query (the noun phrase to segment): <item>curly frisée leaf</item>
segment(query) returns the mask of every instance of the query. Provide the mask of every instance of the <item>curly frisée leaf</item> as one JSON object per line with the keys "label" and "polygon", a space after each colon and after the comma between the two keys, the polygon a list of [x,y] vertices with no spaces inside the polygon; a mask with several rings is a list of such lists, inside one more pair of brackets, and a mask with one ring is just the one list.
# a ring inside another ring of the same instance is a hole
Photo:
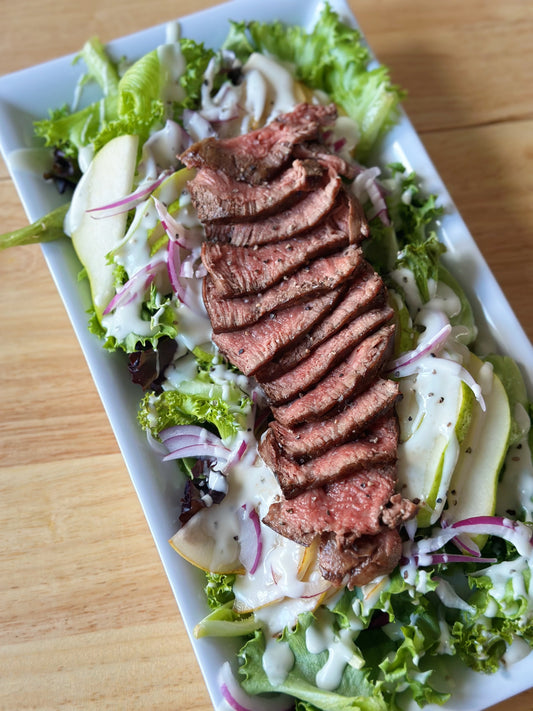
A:
{"label": "curly fris\u00e9e leaf", "polygon": [[254,51],[270,54],[293,66],[296,78],[312,88],[323,91],[356,122],[360,134],[356,150],[358,158],[363,160],[385,131],[396,121],[399,102],[404,95],[397,87],[391,84],[387,69],[383,66],[369,71],[370,52],[363,43],[359,32],[341,21],[338,15],[326,3],[316,24],[310,32],[299,26],[286,26],[280,22],[266,23],[254,22],[233,24],[224,47],[234,51],[240,59],[244,60]]}

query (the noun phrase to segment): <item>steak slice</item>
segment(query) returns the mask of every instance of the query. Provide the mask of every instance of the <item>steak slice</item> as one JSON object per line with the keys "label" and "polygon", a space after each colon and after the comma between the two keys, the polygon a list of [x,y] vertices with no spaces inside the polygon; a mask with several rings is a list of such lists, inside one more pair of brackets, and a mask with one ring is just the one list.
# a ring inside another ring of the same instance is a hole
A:
{"label": "steak slice", "polygon": [[[259,445],[259,453],[265,462],[275,474],[286,498],[293,498],[306,489],[320,487],[351,474],[362,469],[396,461],[399,430],[396,414],[388,414],[374,423],[360,438],[332,448],[308,461],[300,464],[284,456],[278,447],[271,429],[267,430]],[[387,525],[396,511],[396,502],[393,502],[389,518],[385,522],[385,511],[382,519]]]}
{"label": "steak slice", "polygon": [[214,332],[217,333],[239,329],[253,324],[265,315],[318,294],[335,288],[349,278],[363,264],[363,257],[360,248],[354,245],[350,245],[342,251],[325,257],[319,258],[261,294],[239,297],[230,299],[219,296],[210,276],[205,277],[203,285],[203,295],[206,308]]}
{"label": "steak slice", "polygon": [[251,375],[264,366],[281,351],[289,346],[293,338],[298,338],[310,328],[329,311],[343,294],[343,286],[321,295],[309,301],[299,303],[264,317],[250,327],[236,331],[213,334],[213,341],[223,355],[245,375]]}
{"label": "steak slice", "polygon": [[269,381],[258,379],[265,394],[271,403],[278,405],[289,400],[306,391],[325,376],[328,371],[333,367],[354,347],[374,331],[392,318],[394,311],[390,306],[386,305],[381,308],[368,311],[357,317],[320,345],[291,370]]}
{"label": "steak slice", "polygon": [[282,499],[271,504],[263,522],[281,535],[301,544],[307,546],[318,536],[329,533],[335,534],[336,540],[345,545],[364,535],[375,534],[382,530],[381,511],[394,493],[396,478],[395,465],[388,465],[361,470],[337,482],[318,488],[308,490],[291,499]]}
{"label": "steak slice", "polygon": [[253,248],[235,246],[219,242],[203,242],[202,247],[202,261],[210,276],[217,291],[220,296],[230,297],[262,292],[305,265],[312,259],[335,251],[346,245],[348,241],[344,233],[334,228],[326,221],[301,237]]}
{"label": "steak slice", "polygon": [[307,158],[314,158],[325,167],[331,167],[340,175],[352,181],[356,177],[357,169],[355,165],[349,163],[339,155],[331,152],[321,142],[298,142],[294,147],[293,152],[293,157],[302,159]]}
{"label": "steak slice", "polygon": [[407,499],[402,498],[401,494],[395,494],[388,503],[382,514],[382,520],[384,524],[390,528],[395,528],[405,521],[409,520],[415,516],[418,510],[418,505]]}
{"label": "steak slice", "polygon": [[402,551],[402,540],[397,530],[385,528],[374,535],[365,535],[355,540],[351,545],[339,548],[333,535],[325,535],[320,542],[318,558],[320,570],[323,577],[338,586],[346,586],[350,590],[357,586],[365,585],[380,576],[389,574],[395,569],[401,559]]}
{"label": "steak slice", "polygon": [[305,358],[317,347],[324,342],[352,320],[371,308],[377,308],[383,306],[385,299],[385,290],[382,279],[366,262],[352,281],[342,301],[319,323],[289,350],[284,353],[274,364],[270,364],[268,371],[258,373],[257,378],[268,380],[278,377],[294,367]]}
{"label": "steak slice", "polygon": [[310,390],[286,404],[272,407],[274,418],[284,426],[293,427],[303,422],[315,421],[326,415],[329,411],[358,394],[379,375],[385,362],[389,357],[392,350],[394,335],[394,324],[383,327],[356,346],[344,361],[339,364]]}
{"label": "steak slice", "polygon": [[303,160],[295,160],[293,164],[270,182],[254,186],[236,180],[217,170],[207,167],[197,172],[194,178],[188,182],[187,187],[198,217],[203,222],[227,222],[243,221],[267,216],[284,209],[288,203],[300,197],[302,192],[308,192],[316,188],[324,172],[320,164],[313,158]]}
{"label": "steak slice", "polygon": [[258,184],[271,178],[289,161],[295,144],[304,141],[317,140],[320,127],[331,124],[335,121],[337,114],[335,105],[322,106],[311,104],[299,104],[294,110],[279,117],[266,126],[247,134],[225,139],[207,138],[192,145],[180,156],[180,160],[189,168],[202,168],[206,166],[222,171],[232,178],[254,184]]}
{"label": "steak slice", "polygon": [[368,428],[373,421],[390,410],[395,403],[399,395],[399,388],[396,382],[386,379],[377,379],[370,387],[354,399],[347,403],[343,409],[318,422],[308,423],[289,428],[276,421],[271,422],[269,426],[273,430],[275,438],[285,455],[296,460],[312,458],[332,447],[337,446],[353,438]]}
{"label": "steak slice", "polygon": [[277,242],[297,235],[308,230],[317,224],[333,207],[342,183],[341,178],[333,171],[328,171],[325,184],[308,193],[304,193],[304,197],[287,209],[270,216],[263,220],[225,224],[209,223],[205,225],[205,232],[208,240],[230,242],[235,245],[242,246],[251,246]]}

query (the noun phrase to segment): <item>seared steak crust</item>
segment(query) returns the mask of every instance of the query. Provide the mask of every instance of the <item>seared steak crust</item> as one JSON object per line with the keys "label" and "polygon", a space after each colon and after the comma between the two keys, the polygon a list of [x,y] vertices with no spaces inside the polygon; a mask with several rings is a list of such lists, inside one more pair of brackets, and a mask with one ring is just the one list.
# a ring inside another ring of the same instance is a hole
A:
{"label": "seared steak crust", "polygon": [[[399,430],[397,419],[394,414],[389,414],[377,421],[364,433],[358,438],[328,450],[307,461],[299,463],[283,455],[275,440],[272,430],[268,429],[259,445],[259,453],[267,465],[274,471],[286,498],[290,499],[307,489],[319,487],[353,473],[362,468],[395,462],[396,458]],[[388,526],[396,511],[394,497],[391,497],[392,506],[386,522]]]}
{"label": "seared steak crust", "polygon": [[204,300],[214,333],[234,330],[251,325],[265,315],[318,294],[334,289],[348,279],[363,263],[362,251],[354,245],[350,245],[343,250],[328,257],[319,258],[279,283],[266,290],[264,293],[230,299],[219,296],[210,276],[204,278]]}
{"label": "seared steak crust", "polygon": [[300,197],[302,193],[314,190],[323,174],[323,170],[318,161],[311,159],[296,160],[271,182],[254,186],[231,178],[222,172],[208,168],[199,171],[188,184],[188,189],[194,202],[198,206],[197,211],[199,219],[204,222],[215,222],[242,221],[265,217],[281,210],[290,202]]}
{"label": "seared steak crust", "polygon": [[398,384],[391,380],[377,379],[373,384],[354,399],[345,404],[343,408],[328,417],[316,422],[310,422],[289,428],[276,421],[270,422],[270,427],[273,431],[275,438],[285,455],[296,460],[308,459],[330,448],[348,441],[367,429],[374,420],[392,409],[399,395]]}
{"label": "seared steak crust", "polygon": [[385,289],[381,279],[368,264],[364,264],[350,282],[344,297],[333,310],[300,340],[295,340],[292,348],[288,350],[274,363],[270,364],[268,371],[264,373],[258,373],[258,378],[267,380],[278,377],[296,366],[316,348],[332,336],[353,319],[371,308],[383,307],[385,300]]}
{"label": "seared steak crust", "polygon": [[235,246],[219,242],[204,242],[202,246],[202,260],[219,295],[230,298],[264,291],[308,264],[313,259],[338,250],[347,244],[346,233],[333,227],[327,221],[301,237],[253,248]]}
{"label": "seared steak crust", "polygon": [[257,322],[246,328],[233,331],[214,334],[212,339],[223,355],[246,375],[252,375],[261,367],[267,364],[284,349],[289,346],[293,338],[301,336],[319,320],[335,303],[343,292],[342,286],[330,292],[320,295],[309,301],[299,303],[263,317]]}
{"label": "seared steak crust", "polygon": [[363,341],[353,349],[346,359],[337,366],[308,392],[286,404],[272,408],[275,419],[283,425],[292,427],[303,422],[316,421],[333,409],[361,392],[379,373],[392,351],[394,332],[394,324],[383,327]]}
{"label": "seared steak crust", "polygon": [[345,546],[362,535],[375,534],[383,528],[380,516],[384,507],[394,493],[396,477],[394,465],[384,465],[380,467],[360,470],[338,482],[306,491],[291,499],[284,499],[273,503],[263,520],[273,529],[304,545],[308,545],[319,535],[332,532]]}
{"label": "seared steak crust", "polygon": [[378,328],[391,319],[393,315],[393,309],[387,306],[366,312],[357,317],[312,351],[310,355],[304,358],[292,369],[271,380],[266,380],[257,376],[263,390],[271,403],[278,405],[294,398],[298,395],[305,392],[314,385],[351,350]]}
{"label": "seared steak crust", "polygon": [[206,235],[209,240],[226,241],[239,246],[252,246],[281,241],[300,234],[316,225],[333,207],[342,184],[340,177],[332,171],[328,171],[326,181],[315,190],[304,194],[303,198],[285,210],[272,215],[262,220],[221,224],[205,224]]}
{"label": "seared steak crust", "polygon": [[331,535],[321,537],[319,552],[319,564],[322,576],[337,586],[344,585],[351,591],[357,586],[366,585],[379,576],[390,574],[399,563],[402,552],[402,540],[397,529],[384,528],[374,535],[364,535],[357,539],[349,546],[339,547],[335,536]]}
{"label": "seared steak crust", "polygon": [[337,114],[335,105],[331,104],[327,106],[300,104],[291,112],[279,117],[268,125],[243,136],[219,140],[214,138],[209,138],[192,145],[179,157],[188,168],[202,168],[207,167],[222,171],[232,178],[256,185],[271,178],[289,161],[295,145],[303,141],[316,141],[319,136],[319,129],[334,122]]}

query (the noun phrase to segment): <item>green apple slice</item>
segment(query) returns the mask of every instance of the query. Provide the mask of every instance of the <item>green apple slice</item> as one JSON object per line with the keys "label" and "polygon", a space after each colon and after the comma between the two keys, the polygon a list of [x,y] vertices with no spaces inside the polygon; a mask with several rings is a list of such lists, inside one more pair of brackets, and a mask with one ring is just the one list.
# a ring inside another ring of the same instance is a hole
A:
{"label": "green apple slice", "polygon": [[422,373],[400,379],[400,389],[403,397],[397,406],[401,430],[398,451],[398,472],[399,484],[403,495],[420,501],[420,508],[417,520],[420,527],[429,526],[437,520],[444,508],[448,488],[459,454],[459,445],[468,430],[475,400],[471,391],[456,375],[445,371],[437,375],[430,373]]}
{"label": "green apple slice", "polygon": [[[458,460],[450,484],[448,498],[448,508],[445,513],[445,521],[452,522],[475,516],[489,516],[494,514],[496,505],[496,496],[499,473],[505,459],[511,426],[511,415],[508,397],[500,379],[494,374],[491,363],[486,363],[472,354],[467,365],[469,372],[481,386],[486,408],[484,412],[478,404],[473,410],[471,424],[461,445]],[[478,545],[484,543],[485,537],[476,537]]]}
{"label": "green apple slice", "polygon": [[137,158],[138,136],[124,135],[111,140],[97,153],[76,189],[73,196],[68,218],[73,245],[78,257],[85,268],[89,280],[92,298],[97,317],[100,321],[105,308],[115,293],[114,282],[113,265],[108,262],[107,255],[121,240],[125,234],[127,217],[127,212],[105,217],[97,218],[89,210],[116,202],[131,193]]}

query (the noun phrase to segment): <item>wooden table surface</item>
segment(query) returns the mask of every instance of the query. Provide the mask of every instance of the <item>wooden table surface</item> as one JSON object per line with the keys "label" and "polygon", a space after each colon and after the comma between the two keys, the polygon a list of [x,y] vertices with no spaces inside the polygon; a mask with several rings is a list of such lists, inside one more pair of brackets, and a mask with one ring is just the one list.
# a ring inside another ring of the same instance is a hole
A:
{"label": "wooden table surface", "polygon": [[[141,509],[83,358],[38,246],[31,246],[0,253],[0,373],[2,400],[0,427],[0,709],[14,711],[25,709],[131,709],[209,711],[210,701]],[[423,3],[415,0],[351,0],[351,5],[378,57],[390,67],[393,79],[410,92],[405,107],[462,214],[528,335],[533,336],[533,89],[533,3],[527,0],[450,0]],[[217,3],[212,0],[89,0],[23,0],[2,3],[2,40],[0,44],[0,75],[75,51],[94,33],[105,41]],[[1,233],[27,223],[3,162],[0,166]],[[533,709],[532,690],[494,707],[493,711]]]}

